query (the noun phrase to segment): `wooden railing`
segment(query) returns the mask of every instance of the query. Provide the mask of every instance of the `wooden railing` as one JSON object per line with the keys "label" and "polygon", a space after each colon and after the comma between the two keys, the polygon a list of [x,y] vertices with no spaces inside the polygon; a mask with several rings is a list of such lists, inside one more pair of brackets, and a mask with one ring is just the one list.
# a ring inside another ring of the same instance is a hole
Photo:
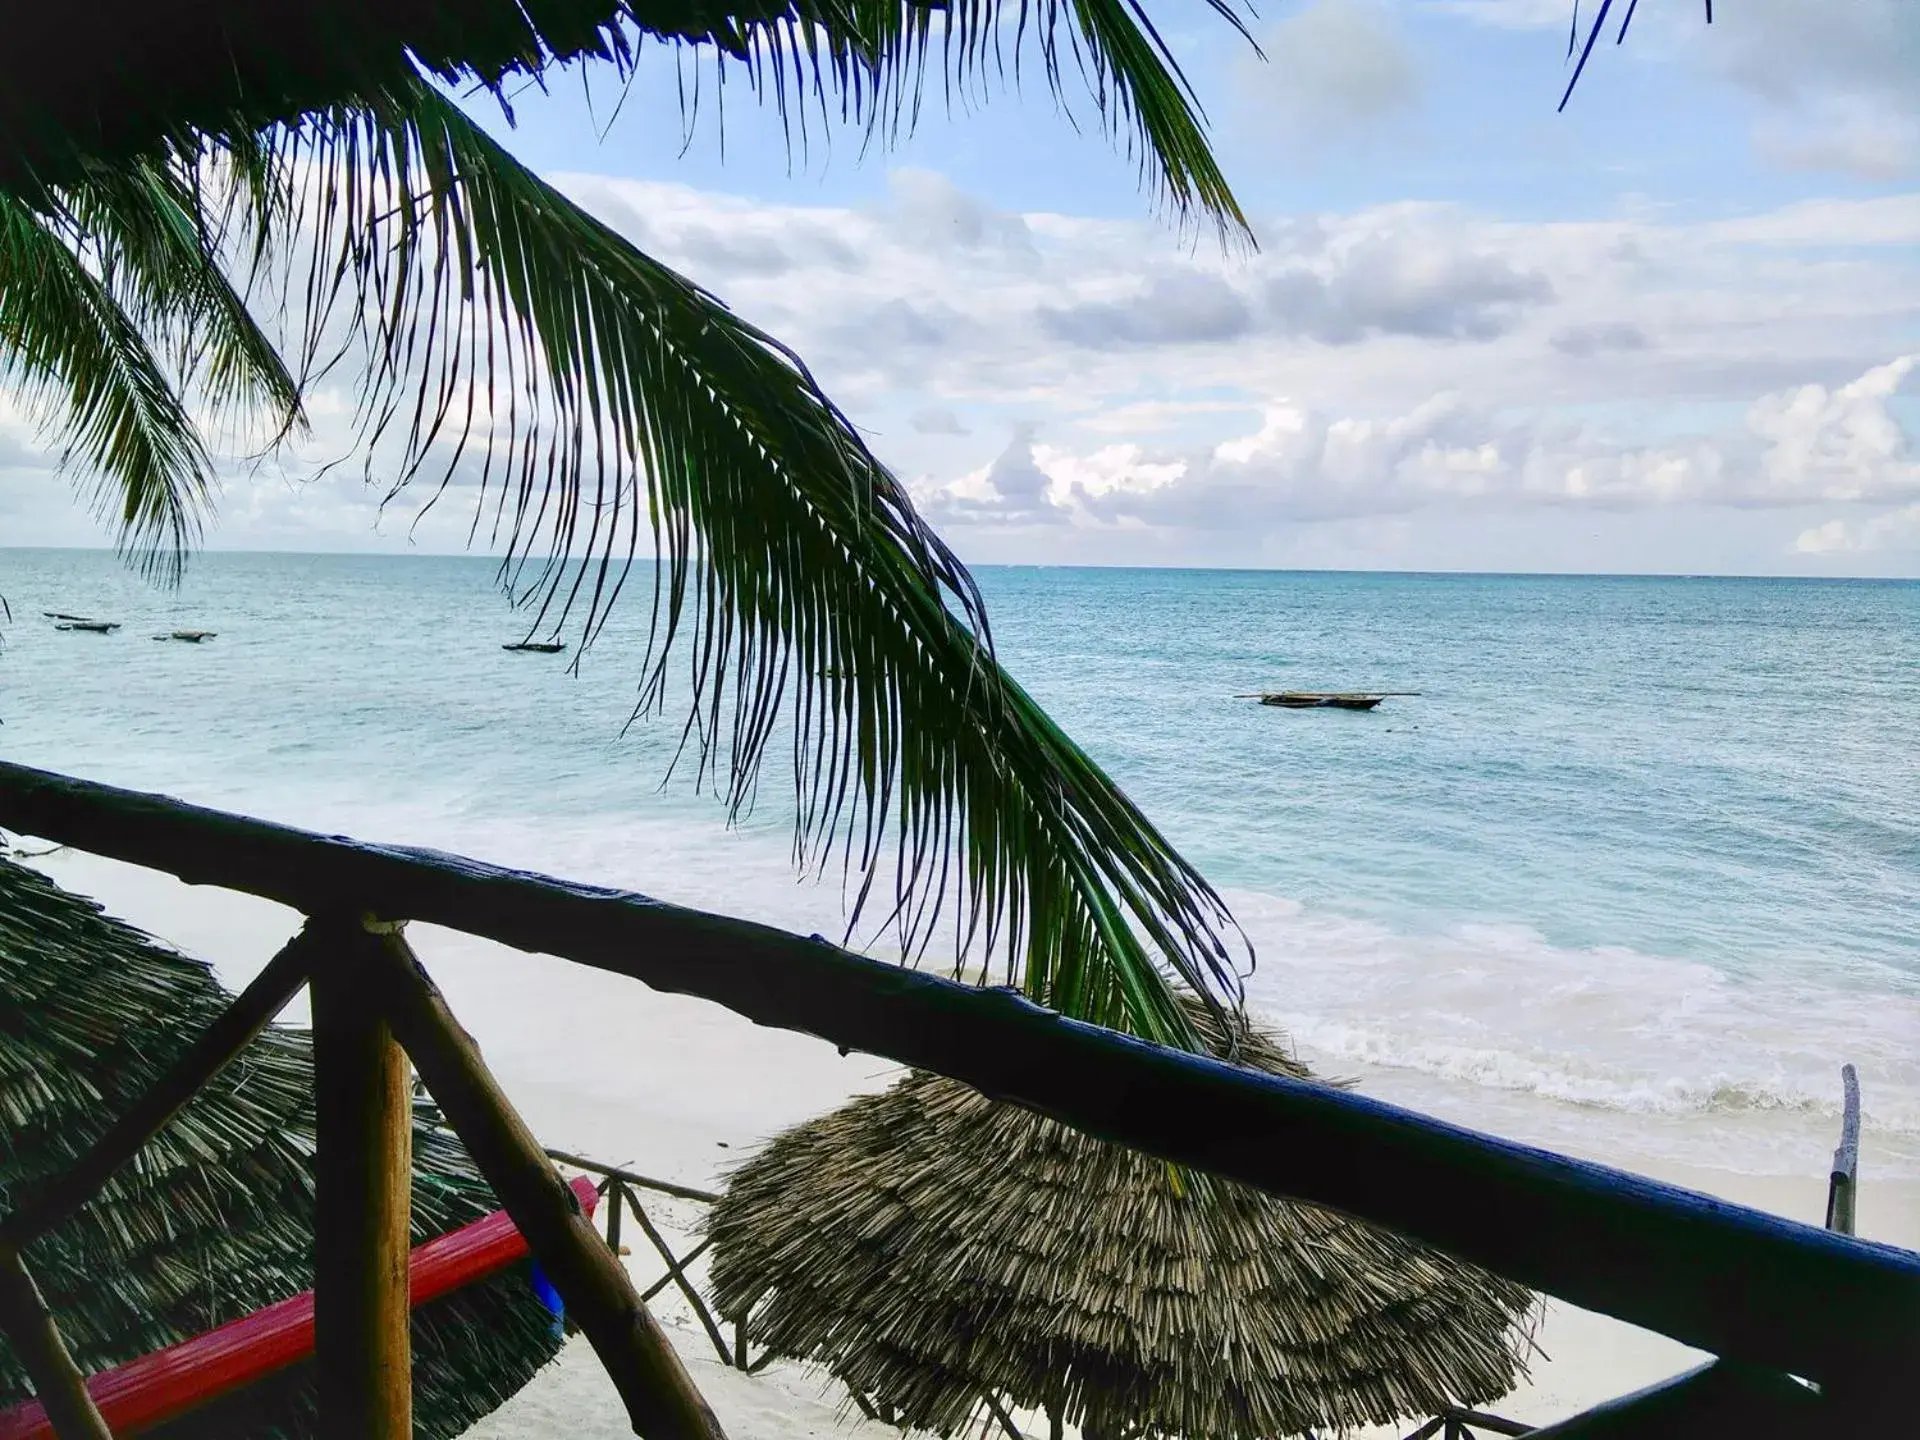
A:
{"label": "wooden railing", "polygon": [[[769,1354],[750,1360],[745,1315],[725,1320],[717,1316],[693,1282],[689,1268],[711,1248],[711,1238],[702,1238],[682,1254],[677,1254],[665,1234],[648,1214],[637,1192],[652,1192],[711,1206],[721,1198],[713,1192],[658,1179],[549,1147],[548,1158],[597,1178],[596,1188],[603,1201],[602,1213],[606,1243],[616,1255],[626,1254],[624,1216],[630,1213],[656,1255],[667,1267],[639,1296],[647,1303],[671,1286],[677,1289],[704,1330],[721,1363],[749,1374],[759,1373],[774,1358]],[[729,1342],[725,1328],[730,1325],[734,1334]]]}
{"label": "wooden railing", "polygon": [[715,1001],[750,1019],[947,1075],[1115,1143],[1385,1225],[1569,1302],[1642,1326],[1723,1358],[1699,1370],[1535,1433],[1539,1440],[1627,1435],[1894,1434],[1908,1419],[1907,1372],[1920,1348],[1920,1257],[1476,1132],[1346,1091],[1167,1051],[1056,1015],[1009,991],[977,989],[854,955],[822,939],[442,854],[332,837],[0,763],[0,827],[289,905],[314,919],[192,1052],[62,1182],[0,1222],[0,1316],[64,1440],[105,1435],[20,1258],[34,1231],[17,1219],[64,1215],[151,1135],[307,980],[315,982],[322,1123],[317,1167],[323,1255],[316,1282],[321,1418],[328,1440],[400,1440],[392,1405],[405,1370],[404,1279],[389,1267],[406,1171],[391,1089],[397,1044],[411,1059],[618,1386],[638,1435],[700,1440],[721,1433],[626,1275],[505,1100],[397,928],[417,919]]}

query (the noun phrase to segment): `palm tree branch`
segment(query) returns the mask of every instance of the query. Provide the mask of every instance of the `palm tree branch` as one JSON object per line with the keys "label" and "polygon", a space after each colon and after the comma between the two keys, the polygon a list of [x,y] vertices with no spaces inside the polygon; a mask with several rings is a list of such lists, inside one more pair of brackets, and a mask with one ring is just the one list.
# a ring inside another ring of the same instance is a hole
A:
{"label": "palm tree branch", "polygon": [[853,912],[881,904],[875,881],[891,870],[885,917],[910,957],[950,928],[957,970],[969,954],[991,954],[1038,998],[1166,1042],[1197,1044],[1175,988],[1220,998],[1238,984],[1225,907],[1131,803],[997,665],[975,584],[792,353],[590,216],[518,163],[445,96],[424,82],[316,120],[284,144],[307,188],[296,208],[319,232],[283,284],[307,300],[305,349],[327,353],[314,332],[351,328],[370,375],[360,419],[369,461],[398,488],[425,480],[431,505],[458,482],[491,517],[507,581],[532,594],[536,627],[576,622],[591,641],[645,540],[659,557],[640,709],[658,711],[677,682],[689,688],[686,744],[699,774],[743,814],[783,726],[791,732],[796,857],[816,870],[837,858],[856,881]]}
{"label": "palm tree branch", "polygon": [[214,223],[200,186],[199,166],[140,159],[120,166],[90,165],[84,180],[59,192],[77,246],[96,257],[132,318],[164,352],[184,391],[197,393],[215,407],[252,417],[263,411],[270,417],[268,446],[277,444],[304,422],[300,387],[227,271],[228,228]]}
{"label": "palm tree branch", "polygon": [[97,475],[95,505],[115,524],[122,547],[136,555],[149,572],[175,579],[187,548],[196,540],[209,495],[212,468],[198,430],[159,356],[151,350],[138,322],[45,216],[9,196],[0,195],[0,362],[22,386],[32,408],[68,438],[63,467],[80,463]]}

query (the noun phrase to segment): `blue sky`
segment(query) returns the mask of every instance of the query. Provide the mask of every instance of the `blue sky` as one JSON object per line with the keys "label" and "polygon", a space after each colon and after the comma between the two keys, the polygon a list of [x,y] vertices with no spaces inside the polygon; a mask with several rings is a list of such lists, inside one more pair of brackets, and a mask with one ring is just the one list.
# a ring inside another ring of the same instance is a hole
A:
{"label": "blue sky", "polygon": [[[1739,0],[1706,26],[1697,0],[1643,0],[1626,45],[1603,44],[1564,114],[1568,6],[1559,0],[1293,0],[1248,18],[1266,61],[1197,0],[1148,0],[1207,110],[1223,167],[1254,224],[1258,251],[1232,251],[1155,213],[1128,158],[1102,134],[1078,91],[1076,132],[1035,79],[949,116],[933,101],[910,139],[863,154],[859,131],[818,127],[801,153],[741,84],[730,84],[724,134],[709,103],[686,133],[672,57],[650,53],[622,102],[608,71],[517,94],[508,145],[616,227],[797,347],[965,557],[980,561],[1920,575],[1920,382],[1908,357],[1920,352],[1920,10],[1911,0]],[[455,547],[457,536],[375,519],[367,498],[337,479],[309,487],[296,477],[232,482],[214,544],[256,548]],[[83,540],[88,524],[55,489],[0,486],[10,532],[30,541]]]}

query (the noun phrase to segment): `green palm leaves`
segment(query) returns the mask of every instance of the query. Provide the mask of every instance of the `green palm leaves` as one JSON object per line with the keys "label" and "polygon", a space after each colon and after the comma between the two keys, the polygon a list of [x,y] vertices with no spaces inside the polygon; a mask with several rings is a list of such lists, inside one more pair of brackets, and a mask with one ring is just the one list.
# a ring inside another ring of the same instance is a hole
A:
{"label": "green palm leaves", "polygon": [[[1199,1043],[1178,993],[1233,994],[1242,958],[1220,899],[1088,757],[998,667],[974,583],[793,354],[575,206],[521,165],[434,85],[407,69],[279,126],[203,131],[149,161],[90,166],[49,205],[0,197],[0,346],[47,400],[114,502],[123,534],[151,554],[177,554],[204,508],[212,479],[197,407],[247,411],[279,437],[302,422],[301,400],[325,383],[351,387],[357,454],[388,495],[423,484],[430,504],[457,497],[504,555],[506,582],[539,606],[537,624],[575,623],[590,642],[643,551],[658,556],[641,708],[659,709],[685,684],[688,748],[701,774],[740,811],[776,752],[789,751],[800,865],[846,868],[858,913],[889,928],[909,957],[951,942],[955,969],[1006,980],[1066,1012],[1181,1046]],[[653,36],[724,52],[784,104],[829,106],[878,127],[908,121],[934,56],[950,82],[972,83],[998,51],[996,7],[969,0],[943,11],[854,0],[774,13],[637,15]],[[1164,47],[1131,0],[1053,0],[1020,14],[1015,47],[1033,26],[1049,85],[1079,68],[1107,117],[1131,126],[1153,181],[1178,207],[1241,223]],[[628,31],[613,31],[615,60],[631,63]]]}
{"label": "green palm leaves", "polygon": [[95,476],[97,506],[147,567],[174,574],[209,505],[212,467],[192,400],[211,413],[266,408],[282,435],[300,419],[300,397],[293,380],[227,276],[200,215],[200,198],[174,166],[146,161],[89,169],[86,180],[62,191],[60,209],[47,215],[0,191],[0,369],[25,393],[31,410],[68,442],[67,464]]}

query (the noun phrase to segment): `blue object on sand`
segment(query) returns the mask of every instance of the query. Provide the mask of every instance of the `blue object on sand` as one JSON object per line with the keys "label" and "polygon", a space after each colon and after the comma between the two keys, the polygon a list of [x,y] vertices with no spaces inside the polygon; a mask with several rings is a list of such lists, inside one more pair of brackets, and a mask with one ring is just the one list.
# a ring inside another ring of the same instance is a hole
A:
{"label": "blue object on sand", "polygon": [[556,1338],[564,1335],[565,1321],[564,1302],[538,1263],[529,1263],[529,1280],[534,1293],[552,1314],[552,1328]]}

